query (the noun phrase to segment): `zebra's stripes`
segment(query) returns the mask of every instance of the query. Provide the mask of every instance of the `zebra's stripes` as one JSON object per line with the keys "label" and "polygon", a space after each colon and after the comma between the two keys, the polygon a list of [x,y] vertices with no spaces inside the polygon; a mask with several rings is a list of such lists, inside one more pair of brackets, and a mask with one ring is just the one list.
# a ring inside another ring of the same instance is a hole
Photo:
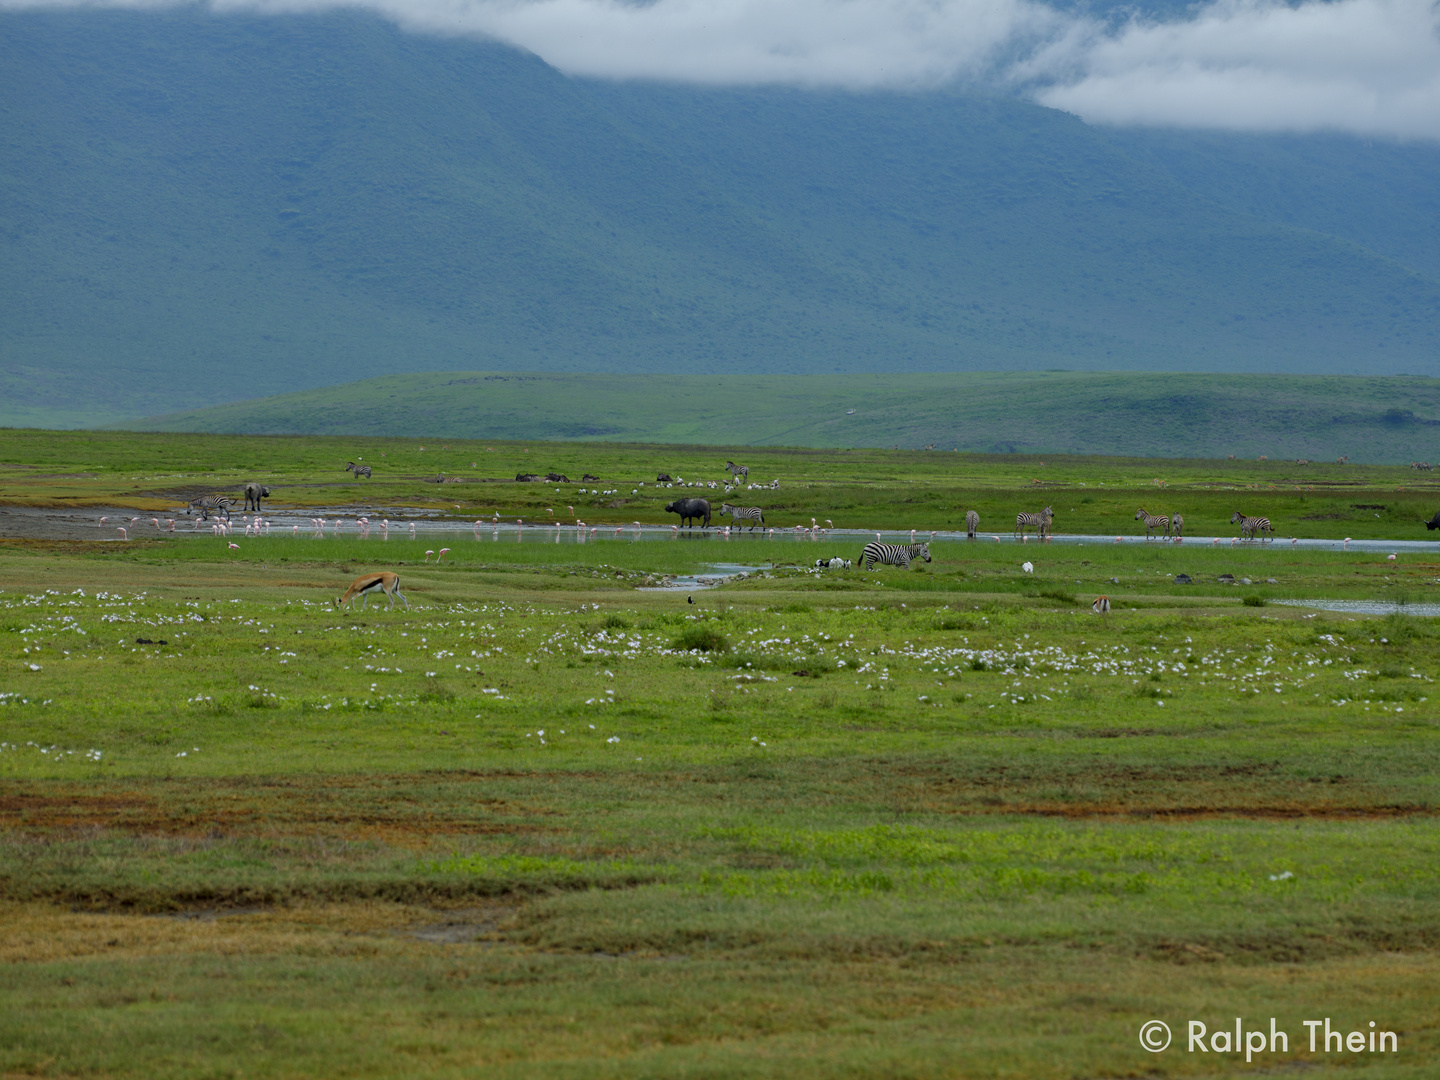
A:
{"label": "zebra's stripes", "polygon": [[1043,538],[1048,532],[1053,518],[1053,509],[1048,506],[1038,513],[1017,513],[1015,535],[1021,535],[1029,528],[1035,528]]}
{"label": "zebra's stripes", "polygon": [[228,521],[230,516],[229,507],[233,500],[227,496],[209,495],[192,500],[185,511],[187,515],[198,512],[203,520],[207,520],[211,515],[222,516]]}
{"label": "zebra's stripes", "polygon": [[1178,513],[1173,516],[1172,526],[1174,534],[1178,537],[1183,535],[1184,518]]}
{"label": "zebra's stripes", "polygon": [[967,537],[971,539],[975,539],[978,530],[979,516],[977,512],[973,509],[966,512],[965,518]]}
{"label": "zebra's stripes", "polygon": [[913,559],[920,558],[927,562],[932,562],[928,542],[909,545],[894,545],[881,543],[877,541],[866,544],[862,551],[860,558],[863,569],[869,571],[876,563],[898,566],[904,569],[908,569]]}
{"label": "zebra's stripes", "polygon": [[1135,520],[1143,520],[1146,527],[1147,541],[1153,538],[1153,529],[1162,529],[1166,535],[1170,535],[1170,517],[1165,515],[1151,515],[1141,507],[1135,516]]}
{"label": "zebra's stripes", "polygon": [[372,470],[370,466],[364,465],[357,465],[354,461],[347,464],[345,471],[352,471],[358,480],[362,476],[367,479],[371,478]]}
{"label": "zebra's stripes", "polygon": [[742,465],[737,465],[732,461],[727,461],[726,467],[727,471],[731,473],[733,479],[737,482],[743,478],[748,480],[749,467]]}
{"label": "zebra's stripes", "polygon": [[736,506],[723,502],[720,511],[720,517],[728,513],[737,524],[743,520],[751,521],[750,531],[754,531],[756,524],[764,526],[763,510],[759,507],[744,507]]}
{"label": "zebra's stripes", "polygon": [[1237,510],[1232,516],[1231,523],[1240,523],[1242,538],[1254,539],[1257,532],[1262,533],[1267,532],[1271,534],[1269,539],[1274,539],[1274,528],[1268,518],[1255,516],[1247,516]]}

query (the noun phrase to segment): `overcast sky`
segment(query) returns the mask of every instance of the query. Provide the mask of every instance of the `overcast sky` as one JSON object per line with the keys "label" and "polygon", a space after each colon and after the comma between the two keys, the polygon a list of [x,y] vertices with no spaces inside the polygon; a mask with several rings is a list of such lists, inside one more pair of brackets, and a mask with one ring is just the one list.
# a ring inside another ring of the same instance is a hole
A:
{"label": "overcast sky", "polygon": [[[340,7],[370,7],[414,31],[494,37],[529,49],[562,71],[578,75],[727,84],[784,84],[815,87],[922,89],[961,80],[1003,85],[1096,123],[1181,125],[1264,132],[1337,130],[1369,135],[1440,139],[1440,0],[1335,0],[1288,5],[1267,0],[1225,0],[1193,7],[1185,20],[1106,23],[1058,11],[1034,0],[655,0],[645,4],[607,0],[258,0],[209,0],[215,11],[295,12]],[[169,0],[88,0],[84,6],[159,7]],[[0,9],[68,5],[68,0],[0,0]]]}

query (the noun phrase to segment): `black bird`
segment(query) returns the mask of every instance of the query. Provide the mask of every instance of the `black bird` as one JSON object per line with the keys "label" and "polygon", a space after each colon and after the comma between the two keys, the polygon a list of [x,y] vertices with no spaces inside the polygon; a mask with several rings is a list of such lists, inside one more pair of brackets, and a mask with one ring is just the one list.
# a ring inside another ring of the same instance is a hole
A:
{"label": "black bird", "polygon": [[689,596],[691,597],[687,597],[688,604],[689,603],[693,605],[694,601],[693,600],[693,596]]}

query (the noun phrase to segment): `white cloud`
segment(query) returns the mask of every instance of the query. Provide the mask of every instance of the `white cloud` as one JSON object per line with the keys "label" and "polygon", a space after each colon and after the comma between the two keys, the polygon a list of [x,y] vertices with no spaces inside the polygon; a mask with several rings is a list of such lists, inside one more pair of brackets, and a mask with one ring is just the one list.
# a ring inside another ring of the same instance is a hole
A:
{"label": "white cloud", "polygon": [[1094,122],[1191,126],[1263,132],[1329,130],[1413,138],[1440,138],[1440,8],[1431,0],[1344,0],[1306,3],[1296,7],[1260,0],[1221,0],[1186,22],[1159,24],[1131,23],[1109,34],[1093,26],[1076,26],[1066,37],[1043,48],[1014,72],[1033,81],[1036,99]]}
{"label": "white cloud", "polygon": [[[988,79],[1023,88],[1041,102],[1101,123],[1196,126],[1255,131],[1340,130],[1365,134],[1440,139],[1440,8],[1435,0],[1308,0],[1293,7],[1277,0],[1218,0],[1181,20],[1157,23],[1138,19],[1116,26],[1064,14],[1035,0],[352,0],[209,0],[213,10],[282,14],[358,6],[374,10],[414,31],[492,37],[526,48],[568,74],[723,84],[784,84],[814,87],[918,89],[960,80]],[[170,0],[78,0],[95,6],[160,7]],[[0,0],[0,9],[73,4],[74,0]]]}

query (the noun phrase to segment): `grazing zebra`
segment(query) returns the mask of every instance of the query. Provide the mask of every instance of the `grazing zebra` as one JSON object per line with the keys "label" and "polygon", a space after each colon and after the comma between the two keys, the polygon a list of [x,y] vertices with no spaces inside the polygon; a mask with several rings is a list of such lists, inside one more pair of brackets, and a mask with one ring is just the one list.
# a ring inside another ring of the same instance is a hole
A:
{"label": "grazing zebra", "polygon": [[978,530],[979,516],[977,512],[972,509],[966,512],[965,519],[967,535],[968,539],[975,539]]}
{"label": "grazing zebra", "polygon": [[246,510],[254,509],[257,513],[261,508],[260,503],[261,499],[269,497],[271,493],[269,488],[254,482],[246,484],[244,491]]}
{"label": "grazing zebra", "polygon": [[726,470],[732,474],[732,478],[738,482],[743,478],[748,480],[748,476],[749,470],[747,466],[741,465],[737,465],[732,461],[727,461]]}
{"label": "grazing zebra", "polygon": [[228,521],[230,516],[228,511],[232,501],[228,496],[209,495],[192,500],[185,511],[187,515],[198,512],[203,520],[207,520],[213,514],[224,517]]}
{"label": "grazing zebra", "polygon": [[371,478],[372,471],[370,466],[364,465],[358,465],[353,462],[349,462],[344,471],[352,471],[357,479],[363,476],[367,479]]}
{"label": "grazing zebra", "polygon": [[877,541],[866,544],[862,551],[860,558],[863,569],[871,570],[876,563],[899,566],[903,569],[908,569],[912,560],[920,557],[926,562],[932,562],[928,542],[908,545],[896,545],[884,544]]}
{"label": "grazing zebra", "polygon": [[1053,518],[1052,508],[1048,506],[1038,513],[1017,513],[1015,535],[1022,535],[1027,528],[1035,527],[1042,537],[1048,532]]}
{"label": "grazing zebra", "polygon": [[1178,537],[1183,535],[1184,518],[1178,513],[1173,516],[1172,522],[1174,535]]}
{"label": "grazing zebra", "polygon": [[1141,507],[1135,516],[1136,520],[1143,520],[1147,531],[1147,541],[1153,538],[1153,529],[1162,529],[1167,536],[1170,534],[1170,517],[1163,515],[1158,516],[1150,514]]}
{"label": "grazing zebra", "polygon": [[759,507],[746,507],[736,506],[723,502],[720,511],[720,517],[728,513],[737,524],[742,520],[753,521],[749,531],[754,531],[756,524],[764,526],[763,510]]}
{"label": "grazing zebra", "polygon": [[1268,531],[1271,535],[1270,540],[1274,539],[1274,529],[1269,519],[1262,517],[1250,517],[1238,511],[1232,515],[1231,524],[1239,522],[1243,538],[1254,539],[1256,532],[1264,533]]}

